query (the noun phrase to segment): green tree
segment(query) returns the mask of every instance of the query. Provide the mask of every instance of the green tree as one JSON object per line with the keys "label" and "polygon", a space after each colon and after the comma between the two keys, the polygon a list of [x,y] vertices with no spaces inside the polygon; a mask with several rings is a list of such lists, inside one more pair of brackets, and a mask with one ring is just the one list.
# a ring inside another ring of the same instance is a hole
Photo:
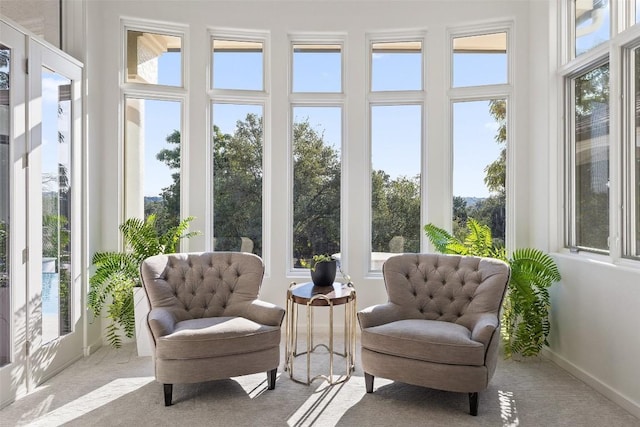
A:
{"label": "green tree", "polygon": [[468,211],[467,203],[464,197],[458,196],[454,196],[453,201],[453,226],[452,230],[454,236],[458,238],[462,238],[466,232],[466,224],[468,216],[467,209]]}
{"label": "green tree", "polygon": [[223,134],[218,127],[214,125],[213,138],[213,163],[214,184],[213,188],[214,212],[214,233],[217,250],[239,250],[240,237],[249,237],[254,243],[253,253],[262,255],[262,193],[263,171],[263,119],[255,114],[247,114],[245,120],[236,121],[236,128],[233,134]]}
{"label": "green tree", "polygon": [[341,175],[339,153],[331,146],[324,143],[324,135],[313,128],[307,119],[294,123],[293,132],[293,160],[294,164],[293,203],[293,257],[299,260],[310,258],[315,254],[325,253],[330,254],[340,251],[340,179]]}
{"label": "green tree", "polygon": [[173,182],[168,186],[162,189],[161,194],[161,201],[145,201],[145,218],[152,214],[156,216],[156,226],[161,235],[165,233],[172,228],[178,226],[180,219],[180,162],[181,136],[179,130],[174,130],[165,139],[168,144],[177,145],[173,148],[165,148],[156,154],[156,159],[164,163],[173,171],[171,175]]}
{"label": "green tree", "polygon": [[506,160],[507,146],[506,101],[502,99],[494,99],[489,101],[489,112],[499,126],[493,139],[501,148],[498,158],[484,168],[485,173],[484,182],[490,193],[489,197],[479,201],[471,206],[464,204],[454,196],[453,230],[455,237],[464,236],[467,225],[467,217],[474,217],[478,222],[489,226],[496,244],[504,245],[505,240],[506,218]]}
{"label": "green tree", "polygon": [[410,178],[402,176],[392,180],[390,176],[382,170],[372,172],[372,251],[389,252],[389,241],[395,236],[404,236],[404,252],[419,252],[420,248],[420,175]]}

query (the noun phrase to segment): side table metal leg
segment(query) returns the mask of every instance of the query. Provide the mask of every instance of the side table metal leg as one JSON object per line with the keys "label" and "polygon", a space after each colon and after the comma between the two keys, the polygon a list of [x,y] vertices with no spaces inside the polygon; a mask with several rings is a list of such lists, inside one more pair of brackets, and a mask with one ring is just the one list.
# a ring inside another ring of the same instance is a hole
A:
{"label": "side table metal leg", "polygon": [[329,324],[330,328],[329,343],[330,370],[329,375],[329,383],[334,385],[333,378],[333,369],[334,349],[333,340],[334,330],[333,315],[334,310],[333,303],[329,300],[329,318],[330,316]]}

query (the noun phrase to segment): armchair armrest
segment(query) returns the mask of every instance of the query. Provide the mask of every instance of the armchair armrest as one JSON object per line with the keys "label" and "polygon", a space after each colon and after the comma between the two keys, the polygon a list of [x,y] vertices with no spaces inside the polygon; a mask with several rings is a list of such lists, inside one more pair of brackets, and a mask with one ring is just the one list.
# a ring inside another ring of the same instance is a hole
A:
{"label": "armchair armrest", "polygon": [[357,313],[358,318],[361,329],[367,328],[384,324],[403,319],[404,318],[401,314],[401,308],[396,304],[389,302],[388,303],[380,304],[368,307],[362,310]]}
{"label": "armchair armrest", "polygon": [[171,311],[165,308],[153,308],[148,315],[148,324],[155,340],[156,339],[171,334],[174,330],[176,321]]}
{"label": "armchair armrest", "polygon": [[264,325],[273,326],[281,326],[285,314],[285,310],[277,305],[257,299],[248,304],[243,313],[243,317]]}
{"label": "armchair armrest", "polygon": [[479,342],[485,345],[485,348],[488,345],[491,338],[495,331],[499,326],[499,320],[496,314],[488,313],[482,313],[478,318],[473,327],[471,335],[471,339],[475,341]]}

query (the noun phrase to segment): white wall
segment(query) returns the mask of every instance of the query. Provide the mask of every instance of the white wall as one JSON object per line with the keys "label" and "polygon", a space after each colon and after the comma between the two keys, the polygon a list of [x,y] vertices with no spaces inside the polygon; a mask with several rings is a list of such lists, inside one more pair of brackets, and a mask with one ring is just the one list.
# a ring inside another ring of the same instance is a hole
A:
{"label": "white wall", "polygon": [[530,116],[530,188],[528,194],[531,211],[529,226],[530,245],[553,251],[562,275],[562,281],[551,288],[551,312],[552,330],[549,337],[550,347],[544,353],[554,361],[640,418],[640,335],[638,331],[640,312],[637,307],[640,300],[640,265],[625,267],[613,264],[609,258],[570,253],[562,247],[562,165],[561,114],[559,92],[561,85],[555,72],[558,61],[558,1],[531,1],[530,13],[529,63],[531,67],[529,112]]}
{"label": "white wall", "polygon": [[[440,225],[449,220],[449,194],[445,194],[443,181],[450,174],[446,156],[448,104],[444,65],[449,57],[446,28],[500,21],[514,21],[515,50],[514,91],[514,119],[510,124],[513,155],[513,199],[514,240],[517,246],[532,246],[559,253],[558,189],[562,181],[558,173],[559,145],[557,91],[555,76],[556,35],[555,0],[515,1],[437,1],[273,2],[119,1],[87,2],[89,30],[87,68],[89,75],[88,107],[91,154],[90,176],[102,178],[90,209],[93,224],[99,220],[101,233],[93,237],[90,247],[106,249],[117,247],[117,225],[122,221],[119,204],[119,124],[122,118],[118,85],[120,45],[120,17],[146,19],[188,25],[191,48],[203,55],[189,55],[189,81],[188,128],[190,149],[188,177],[193,196],[189,199],[189,214],[199,218],[193,228],[205,230],[205,192],[201,177],[205,175],[204,157],[207,101],[204,71],[208,64],[207,28],[219,27],[268,31],[271,36],[271,165],[272,189],[288,188],[286,168],[288,32],[336,31],[347,34],[347,134],[346,160],[348,171],[346,236],[347,269],[357,287],[359,308],[387,300],[382,278],[366,276],[368,231],[360,208],[368,205],[362,189],[367,181],[364,130],[366,126],[365,77],[365,32],[381,30],[421,29],[427,30],[427,121],[428,157],[426,167],[429,197],[425,219]],[[640,300],[639,271],[587,260],[577,255],[558,255],[563,281],[552,288],[553,327],[549,355],[575,373],[629,409],[640,415],[640,372],[637,361],[640,351],[640,340],[637,333],[640,317],[632,302]],[[263,250],[268,272],[261,297],[284,306],[285,291],[290,281],[308,279],[286,275],[287,200],[285,191],[273,190],[268,195],[268,229],[271,237]],[[202,240],[191,241],[191,250],[206,249]]]}

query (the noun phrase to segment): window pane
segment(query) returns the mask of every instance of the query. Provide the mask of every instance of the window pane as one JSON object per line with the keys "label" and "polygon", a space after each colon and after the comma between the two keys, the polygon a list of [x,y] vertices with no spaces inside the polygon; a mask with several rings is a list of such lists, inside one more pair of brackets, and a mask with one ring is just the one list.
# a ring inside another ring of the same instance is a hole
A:
{"label": "window pane", "polygon": [[11,287],[9,266],[10,260],[9,234],[10,226],[10,144],[10,134],[11,112],[9,101],[10,88],[9,83],[11,50],[0,43],[0,366],[3,366],[11,361],[11,351],[10,323],[11,316]]}
{"label": "window pane", "polygon": [[300,259],[309,259],[315,254],[332,254],[340,252],[341,162],[342,127],[342,107],[293,107],[293,114],[293,216],[293,267],[301,267]]}
{"label": "window pane", "polygon": [[224,40],[214,39],[212,43],[213,61],[213,76],[212,88],[218,89],[254,90],[260,91],[264,90],[263,63],[263,42]]}
{"label": "window pane", "polygon": [[131,82],[175,86],[182,86],[182,37],[128,30],[127,35],[127,68],[126,81]]}
{"label": "window pane", "polygon": [[492,100],[490,101],[458,102],[453,105],[453,141],[454,157],[453,180],[453,234],[462,239],[467,233],[467,222],[470,217],[490,228],[495,243],[504,246],[505,239],[505,225],[506,141],[506,100]]}
{"label": "window pane", "polygon": [[634,137],[631,153],[631,157],[634,162],[632,175],[634,179],[631,185],[633,192],[632,197],[636,199],[629,203],[633,217],[631,220],[635,236],[632,236],[633,240],[632,244],[633,251],[631,255],[636,256],[640,256],[640,93],[638,90],[640,87],[640,48],[634,50],[634,59],[635,63],[634,70],[635,85],[636,91],[635,95],[634,110],[635,124],[633,133]]}
{"label": "window pane", "polygon": [[244,105],[215,103],[213,107],[213,172],[214,250],[223,251],[240,251],[253,253],[262,256],[262,220],[263,206],[262,202],[263,184],[263,107],[259,105]]}
{"label": "window pane", "polygon": [[459,87],[508,83],[507,48],[507,32],[463,37],[454,38],[453,43],[453,87]]}
{"label": "window pane", "polygon": [[41,148],[42,176],[42,287],[41,291],[42,305],[42,337],[44,344],[71,331],[70,316],[71,269],[71,222],[76,219],[71,217],[71,191],[72,187],[71,152],[71,81],[63,76],[43,67],[42,72],[42,144]]}
{"label": "window pane", "polygon": [[605,64],[574,79],[575,107],[575,156],[574,160],[575,186],[575,245],[582,248],[600,250],[608,250],[609,223],[609,65]]}
{"label": "window pane", "polygon": [[126,102],[125,159],[125,210],[127,218],[134,217],[145,218],[152,214],[156,215],[156,226],[162,235],[172,227],[178,225],[180,218],[181,114],[181,106],[180,102],[129,98]]}
{"label": "window pane", "polygon": [[419,252],[421,227],[420,222],[420,186],[421,164],[422,118],[422,107],[418,105],[396,105],[392,106],[372,106],[371,112],[372,192],[372,241],[371,270],[380,270],[383,262],[391,254],[397,252]]}
{"label": "window pane", "polygon": [[342,78],[341,51],[341,45],[305,45],[297,44],[293,46],[293,92],[340,92],[342,87],[341,82]]}
{"label": "window pane", "polygon": [[610,8],[609,1],[605,0],[575,0],[575,56],[582,54],[610,39]]}
{"label": "window pane", "polygon": [[407,41],[405,42],[378,42],[372,44],[371,62],[372,74],[371,91],[414,90],[423,90],[423,79],[422,66],[423,62],[422,51],[422,42],[418,41]]}

